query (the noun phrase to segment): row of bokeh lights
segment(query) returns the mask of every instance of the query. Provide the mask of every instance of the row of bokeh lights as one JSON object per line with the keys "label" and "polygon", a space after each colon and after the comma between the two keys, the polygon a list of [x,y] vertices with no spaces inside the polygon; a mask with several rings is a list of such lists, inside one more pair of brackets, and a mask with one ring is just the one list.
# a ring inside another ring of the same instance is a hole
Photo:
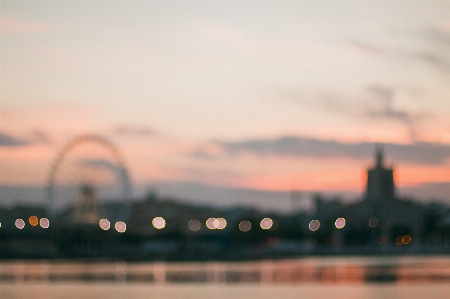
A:
{"label": "row of bokeh lights", "polygon": [[[28,222],[31,226],[35,227],[39,225],[40,225],[41,228],[48,228],[50,223],[48,219],[46,218],[42,218],[39,220],[37,216],[30,216],[28,220]],[[26,223],[24,220],[19,218],[20,219],[16,219],[15,224],[16,228],[21,229],[22,229],[25,227]]]}
{"label": "row of bokeh lights", "polygon": [[[226,219],[222,218],[209,218],[206,222],[206,227],[211,230],[218,229],[224,229],[227,225]],[[28,223],[32,226],[37,226],[38,224],[43,228],[49,228],[49,221],[46,217],[39,220],[37,216],[29,216]],[[166,227],[166,222],[164,218],[159,216],[152,219],[152,225],[157,229],[162,229]],[[274,221],[270,218],[263,218],[260,223],[260,227],[264,230],[268,230],[274,228]],[[242,232],[246,232],[250,230],[252,226],[249,220],[244,220],[239,223],[239,228]],[[200,221],[196,220],[191,220],[188,224],[189,229],[193,231],[198,231],[201,227]],[[346,224],[345,218],[340,217],[335,220],[335,226],[338,230],[344,228]],[[115,228],[118,232],[122,233],[126,231],[126,224],[122,221],[117,221],[115,224]],[[309,224],[309,229],[312,231],[316,231],[320,228],[320,224],[319,220],[311,220]],[[99,226],[104,230],[110,230],[110,223],[108,219],[101,219],[99,222]],[[15,226],[19,229],[24,229],[26,222],[22,219],[16,219]],[[369,220],[369,226],[373,228],[378,225],[378,219],[372,216]],[[393,227],[397,224],[395,218],[388,218],[387,223],[388,227]]]}
{"label": "row of bokeh lights", "polygon": [[[206,227],[211,230],[215,230],[216,229],[221,230],[227,227],[227,222],[225,218],[208,218],[206,221]],[[152,219],[152,224],[154,228],[159,229],[163,229],[166,225],[166,220],[162,217],[159,216]],[[270,218],[263,218],[260,223],[260,227],[264,230],[268,230],[274,228],[274,221]],[[190,230],[195,231],[199,231],[202,225],[200,221],[194,219],[189,221],[188,226]],[[252,226],[250,221],[244,220],[239,223],[239,228],[242,232],[246,232],[250,230]],[[111,226],[109,219],[100,219],[99,224],[100,228],[104,230],[109,230]],[[123,221],[119,221],[115,223],[115,228],[118,232],[122,233],[126,231],[126,225]]]}
{"label": "row of bokeh lights", "polygon": [[[346,219],[341,217],[337,218],[335,222],[335,226],[337,229],[341,229],[345,227],[346,223]],[[320,224],[319,220],[311,220],[309,224],[309,229],[312,231],[316,231],[320,228]],[[378,225],[378,218],[372,216],[369,220],[369,225],[372,229]],[[395,227],[396,223],[396,219],[392,217],[387,220],[387,226],[391,228]]]}
{"label": "row of bokeh lights", "polygon": [[[120,233],[124,233],[126,230],[126,226],[125,222],[121,221],[117,221],[114,226],[116,231]],[[107,219],[102,219],[99,221],[99,225],[101,229],[105,230],[109,230],[111,225],[109,220]]]}
{"label": "row of bokeh lights", "polygon": [[[373,217],[369,219],[369,226],[372,227],[372,228],[377,226],[378,224],[378,218],[374,217]],[[387,225],[390,229],[391,228],[395,227],[396,223],[396,219],[392,217],[387,220]]]}
{"label": "row of bokeh lights", "polygon": [[[218,229],[220,230],[225,228],[227,225],[226,219],[222,218],[208,218],[206,221],[206,227],[211,230]],[[274,221],[270,218],[263,218],[260,223],[260,227],[264,230],[268,230],[274,228]],[[201,226],[201,222],[197,220],[191,220],[188,224],[189,230],[196,231],[200,230]],[[242,232],[246,232],[250,230],[252,226],[250,221],[244,220],[239,223],[239,228]]]}
{"label": "row of bokeh lights", "polygon": [[[337,218],[335,222],[335,226],[337,229],[341,229],[345,227],[346,223],[346,222],[345,218],[339,217],[341,218]],[[320,228],[320,224],[319,220],[311,220],[309,224],[309,229],[312,231],[316,231]]]}
{"label": "row of bokeh lights", "polygon": [[[209,218],[206,222],[207,228],[212,229],[222,229],[226,227],[226,220],[223,218]],[[274,221],[270,218],[265,218],[261,220],[260,227],[265,230],[268,230],[274,227]],[[248,220],[244,220],[239,223],[239,229],[244,232],[251,230],[251,224]],[[190,229],[194,231],[198,231],[201,227],[201,223],[197,220],[191,220],[188,225]],[[346,219],[342,217],[338,217],[335,222],[335,226],[337,229],[341,229],[345,227],[346,223]],[[314,231],[319,230],[320,224],[319,220],[312,220],[309,224],[309,230]],[[378,225],[378,218],[372,216],[369,220],[369,226],[373,228]],[[396,219],[392,217],[387,220],[387,226],[391,228],[396,225]],[[156,217],[154,220],[158,218],[162,219],[164,222],[164,226],[160,227],[155,226],[155,228],[163,228],[165,225],[165,221],[160,217]]]}
{"label": "row of bokeh lights", "polygon": [[[410,244],[412,240],[411,236],[407,234],[408,235],[398,236],[396,237],[395,244],[398,246],[406,245]],[[377,244],[381,246],[386,244],[387,242],[387,237],[383,235],[382,235],[377,238]]]}

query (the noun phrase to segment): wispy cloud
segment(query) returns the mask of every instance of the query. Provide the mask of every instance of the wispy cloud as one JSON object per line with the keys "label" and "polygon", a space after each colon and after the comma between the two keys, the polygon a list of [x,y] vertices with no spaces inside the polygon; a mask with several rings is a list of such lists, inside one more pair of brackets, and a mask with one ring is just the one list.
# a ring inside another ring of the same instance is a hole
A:
{"label": "wispy cloud", "polygon": [[425,49],[420,50],[415,53],[416,57],[426,63],[436,68],[447,72],[450,71],[450,55],[448,54],[450,50],[450,22],[448,21],[446,22],[441,22],[432,26],[427,27],[421,30],[417,33],[413,33],[413,37],[414,36],[421,40],[429,43],[429,46]]}
{"label": "wispy cloud", "polygon": [[428,40],[431,42],[444,47],[449,48],[450,46],[450,21],[446,21],[448,22],[441,22],[433,26],[430,26],[421,31],[419,34],[417,34],[420,38]]}
{"label": "wispy cloud", "polygon": [[26,146],[39,143],[50,144],[52,143],[51,139],[48,134],[43,131],[36,130],[27,134],[27,137],[20,137],[14,136],[8,133],[0,132],[0,147],[13,147]]}
{"label": "wispy cloud", "polygon": [[[322,91],[317,94],[285,89],[279,89],[275,92],[281,97],[300,105],[323,111],[328,113],[339,114],[355,120],[359,123],[367,121],[386,120],[397,121],[406,127],[409,131],[410,141],[416,141],[416,129],[424,120],[433,116],[432,112],[422,111],[418,112],[403,108],[395,108],[396,94],[400,92],[411,93],[408,88],[389,86],[384,86],[376,84],[372,84],[364,88],[362,93],[357,98],[353,96],[344,96],[335,91]],[[419,93],[416,89],[413,93]]]}
{"label": "wispy cloud", "polygon": [[337,113],[349,116],[355,116],[359,114],[358,109],[360,109],[347,98],[340,95],[336,92],[332,91],[323,91],[322,89],[320,93],[316,93],[304,92],[297,90],[290,90],[285,88],[283,89],[277,89],[276,94],[283,99],[286,99],[296,104],[298,104],[315,109],[317,109],[328,112]]}
{"label": "wispy cloud", "polygon": [[24,146],[29,144],[29,141],[24,139],[18,138],[3,132],[0,132],[0,146],[5,147],[9,147]]}
{"label": "wispy cloud", "polygon": [[383,51],[382,49],[374,45],[358,39],[348,39],[347,42],[350,45],[364,52],[371,54],[377,55],[382,53]]}
{"label": "wispy cloud", "polygon": [[379,85],[373,85],[368,87],[368,90],[374,94],[381,102],[381,107],[375,108],[367,108],[363,115],[372,118],[377,118],[395,120],[400,122],[405,125],[408,129],[410,134],[410,140],[415,141],[416,139],[416,127],[419,122],[428,117],[432,117],[431,113],[422,112],[420,113],[413,113],[405,109],[395,108],[394,109],[394,105],[396,89],[391,87],[387,87]]}
{"label": "wispy cloud", "polygon": [[417,58],[436,68],[436,69],[440,69],[447,72],[450,70],[450,61],[448,57],[448,54],[444,53],[439,53],[431,51],[420,51],[415,54]]}
{"label": "wispy cloud", "polygon": [[[215,141],[214,144],[221,147],[226,155],[239,155],[245,153],[249,153],[258,156],[274,155],[279,156],[286,156],[302,158],[337,158],[368,159],[373,155],[376,144],[372,142],[347,143],[333,140],[325,140],[294,136],[285,136],[273,139],[253,139],[237,142],[233,142]],[[446,159],[450,158],[450,150],[449,146],[445,144],[420,142],[409,144],[400,144],[388,143],[382,144],[387,156],[394,161],[416,164],[441,165]],[[202,158],[198,150],[196,154],[196,158]],[[204,157],[208,157],[212,154],[206,152]]]}
{"label": "wispy cloud", "polygon": [[439,71],[443,71],[447,73],[450,69],[450,57],[448,53],[450,50],[450,31],[448,23],[441,23],[436,26],[429,26],[408,34],[410,36],[422,43],[422,47],[414,49],[384,47],[362,40],[353,38],[346,41],[351,46],[367,53],[379,56],[383,55],[387,55],[397,59],[407,59],[419,61],[425,63]]}

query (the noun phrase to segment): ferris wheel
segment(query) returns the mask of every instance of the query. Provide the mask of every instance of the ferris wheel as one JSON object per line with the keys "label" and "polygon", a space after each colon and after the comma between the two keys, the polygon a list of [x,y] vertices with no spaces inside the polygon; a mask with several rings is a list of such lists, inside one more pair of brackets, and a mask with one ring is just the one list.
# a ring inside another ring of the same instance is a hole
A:
{"label": "ferris wheel", "polygon": [[[121,154],[115,145],[104,137],[99,135],[83,135],[73,139],[61,148],[51,165],[47,180],[47,207],[49,215],[53,217],[59,217],[60,221],[82,223],[93,223],[98,222],[100,218],[105,217],[104,205],[109,202],[117,202],[125,206],[130,203],[131,191],[131,184],[128,172]],[[125,217],[126,210],[121,216]]]}

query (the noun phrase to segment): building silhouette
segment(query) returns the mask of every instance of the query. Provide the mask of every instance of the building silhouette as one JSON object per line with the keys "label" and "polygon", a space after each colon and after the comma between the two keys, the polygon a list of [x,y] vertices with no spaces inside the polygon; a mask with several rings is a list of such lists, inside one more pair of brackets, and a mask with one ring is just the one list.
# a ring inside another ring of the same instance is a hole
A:
{"label": "building silhouette", "polygon": [[[417,244],[423,237],[426,214],[426,209],[420,204],[407,199],[401,198],[396,194],[394,178],[394,168],[385,166],[383,149],[379,146],[376,150],[375,161],[375,165],[367,170],[367,178],[366,189],[361,201],[346,206],[341,209],[347,221],[350,231],[359,232],[355,237],[362,234],[368,238],[364,242],[373,244],[380,243],[380,240],[387,245],[396,243],[397,238],[409,234],[412,238],[412,244]],[[351,233],[347,239],[351,240]]]}
{"label": "building silhouette", "polygon": [[395,199],[395,194],[393,174],[393,168],[385,168],[384,163],[383,149],[379,146],[376,150],[376,166],[368,170],[367,177],[367,185],[366,189],[365,200],[366,200],[375,204],[388,203]]}

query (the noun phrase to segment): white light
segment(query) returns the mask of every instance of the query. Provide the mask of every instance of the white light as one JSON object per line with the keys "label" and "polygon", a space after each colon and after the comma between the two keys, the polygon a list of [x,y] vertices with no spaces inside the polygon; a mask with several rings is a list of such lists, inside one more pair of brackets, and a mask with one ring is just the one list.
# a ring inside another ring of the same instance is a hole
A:
{"label": "white light", "polygon": [[[219,218],[215,219],[217,220],[217,224],[216,228],[219,229],[224,229],[226,227],[227,223],[225,219],[223,218]],[[216,223],[216,221],[214,222]]]}
{"label": "white light", "polygon": [[262,229],[267,230],[271,228],[273,224],[273,220],[269,218],[265,218],[261,221],[260,225]]}
{"label": "white light", "polygon": [[25,227],[25,223],[23,219],[16,219],[15,224],[15,226],[19,229],[23,229]]}
{"label": "white light", "polygon": [[215,229],[216,229],[216,223],[217,219],[215,218],[209,218],[206,222],[206,224],[207,228],[212,230]]}
{"label": "white light", "polygon": [[40,226],[43,228],[45,228],[45,229],[49,227],[49,220],[46,218],[41,218],[39,224],[40,222]]}
{"label": "white light", "polygon": [[115,227],[116,231],[118,231],[120,233],[124,233],[126,230],[126,225],[123,221],[119,221],[115,223]]}
{"label": "white light", "polygon": [[110,228],[110,222],[106,219],[102,219],[99,221],[99,225],[101,229],[105,230],[109,230]]}
{"label": "white light", "polygon": [[317,220],[312,220],[309,224],[309,228],[311,231],[315,231],[319,229],[320,225],[320,222]]}
{"label": "white light", "polygon": [[157,229],[162,229],[166,226],[166,222],[164,218],[162,217],[155,217],[152,221],[152,225]]}
{"label": "white light", "polygon": [[337,218],[335,222],[335,224],[336,228],[341,229],[344,227],[345,227],[346,222],[345,218]]}

